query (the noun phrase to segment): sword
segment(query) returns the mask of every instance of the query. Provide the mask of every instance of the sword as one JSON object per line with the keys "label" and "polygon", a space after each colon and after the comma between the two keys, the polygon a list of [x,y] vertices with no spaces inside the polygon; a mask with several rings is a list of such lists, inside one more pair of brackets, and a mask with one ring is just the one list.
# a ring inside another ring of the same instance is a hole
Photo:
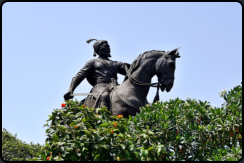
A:
{"label": "sword", "polygon": [[103,93],[75,93],[77,94],[72,94],[69,96],[80,96],[93,95],[101,95]]}

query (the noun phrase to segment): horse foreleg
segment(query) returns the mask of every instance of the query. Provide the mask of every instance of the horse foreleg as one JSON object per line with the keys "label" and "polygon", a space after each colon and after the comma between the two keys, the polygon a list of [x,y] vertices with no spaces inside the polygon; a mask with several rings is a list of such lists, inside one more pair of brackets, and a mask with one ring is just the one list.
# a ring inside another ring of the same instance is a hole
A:
{"label": "horse foreleg", "polygon": [[126,112],[126,106],[124,106],[124,105],[120,100],[116,94],[114,91],[111,97],[113,98],[110,99],[111,105],[111,110],[112,116],[123,115],[123,117],[128,117],[128,114]]}

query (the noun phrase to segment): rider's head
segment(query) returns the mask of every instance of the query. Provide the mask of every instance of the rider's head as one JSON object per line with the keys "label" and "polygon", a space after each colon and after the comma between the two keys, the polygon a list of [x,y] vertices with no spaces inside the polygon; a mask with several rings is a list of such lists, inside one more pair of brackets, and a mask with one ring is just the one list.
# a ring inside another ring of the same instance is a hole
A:
{"label": "rider's head", "polygon": [[96,40],[96,41],[93,46],[94,50],[94,56],[93,54],[94,58],[96,56],[96,52],[99,56],[110,57],[111,57],[110,52],[110,47],[107,41],[105,40],[101,40],[91,39],[86,41],[88,42],[86,43],[89,43],[94,40]]}
{"label": "rider's head", "polygon": [[111,57],[110,52],[110,47],[107,41],[105,40],[99,40],[95,42],[93,46],[95,51],[99,56],[110,57]]}

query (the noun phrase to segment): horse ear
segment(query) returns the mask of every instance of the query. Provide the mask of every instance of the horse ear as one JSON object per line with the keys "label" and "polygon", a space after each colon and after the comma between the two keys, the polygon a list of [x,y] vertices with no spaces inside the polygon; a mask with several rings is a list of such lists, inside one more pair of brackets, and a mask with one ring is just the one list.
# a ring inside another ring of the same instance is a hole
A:
{"label": "horse ear", "polygon": [[169,52],[168,55],[176,55],[176,54],[180,48],[181,47],[177,48]]}

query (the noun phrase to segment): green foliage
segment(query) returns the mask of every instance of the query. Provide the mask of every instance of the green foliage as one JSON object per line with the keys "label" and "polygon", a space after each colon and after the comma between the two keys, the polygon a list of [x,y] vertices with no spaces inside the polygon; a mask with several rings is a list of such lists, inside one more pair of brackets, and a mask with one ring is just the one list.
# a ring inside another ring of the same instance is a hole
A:
{"label": "green foliage", "polygon": [[106,108],[97,108],[94,115],[93,108],[81,107],[76,107],[78,101],[66,101],[66,107],[54,110],[48,120],[51,124],[44,124],[49,128],[46,130],[47,136],[45,149],[39,153],[39,157],[34,159],[46,161],[48,157],[50,161],[57,160],[86,161],[90,160],[99,161],[111,161],[115,160],[122,161],[180,161],[184,160],[193,161],[221,161],[223,160],[236,161],[240,160],[242,156],[242,86],[237,86],[230,91],[221,94],[227,103],[221,108],[211,107],[207,101],[197,101],[193,99],[181,100],[178,98],[164,102],[157,102],[141,108],[141,112],[134,117],[124,118],[119,118],[114,116],[110,116]]}
{"label": "green foliage", "polygon": [[18,139],[17,138],[17,134],[14,136],[10,133],[4,128],[3,127],[2,136],[2,157],[4,161],[25,161],[29,159],[31,159],[39,155],[35,155],[38,154],[41,150],[41,148],[42,146],[38,144],[36,145],[31,142],[30,144],[27,144]]}

